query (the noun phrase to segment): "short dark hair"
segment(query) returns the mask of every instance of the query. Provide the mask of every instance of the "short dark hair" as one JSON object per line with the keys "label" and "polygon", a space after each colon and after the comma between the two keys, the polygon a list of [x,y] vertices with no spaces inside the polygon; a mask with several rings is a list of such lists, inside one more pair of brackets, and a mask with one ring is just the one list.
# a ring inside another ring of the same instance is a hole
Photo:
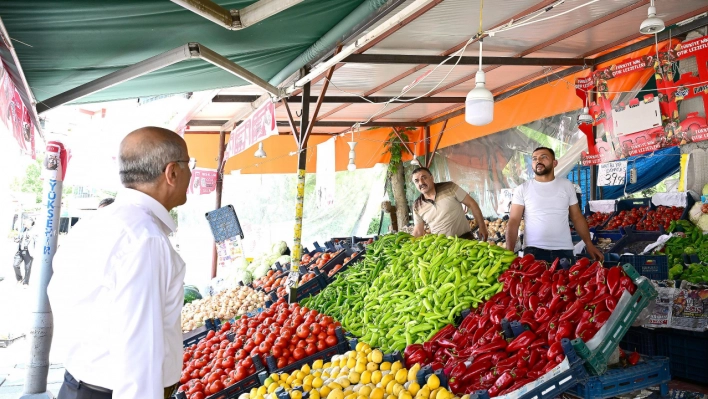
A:
{"label": "short dark hair", "polygon": [[545,150],[551,153],[552,156],[555,161],[555,153],[553,149],[546,147],[536,147],[538,148],[534,149],[532,153],[534,153],[541,150]]}
{"label": "short dark hair", "polygon": [[114,198],[108,197],[110,198],[106,198],[100,201],[98,205],[98,208],[101,208],[109,205],[113,203],[115,200]]}
{"label": "short dark hair", "polygon": [[411,172],[411,176],[412,176],[422,171],[425,171],[432,176],[432,175],[431,171],[427,168],[422,166],[420,166],[413,170],[412,174]]}

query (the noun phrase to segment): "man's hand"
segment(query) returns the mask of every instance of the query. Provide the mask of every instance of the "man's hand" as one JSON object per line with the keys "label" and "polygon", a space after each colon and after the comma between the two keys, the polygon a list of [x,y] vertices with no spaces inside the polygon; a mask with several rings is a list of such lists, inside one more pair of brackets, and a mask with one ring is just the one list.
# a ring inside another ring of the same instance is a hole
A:
{"label": "man's hand", "polygon": [[485,223],[481,223],[479,226],[478,235],[480,241],[487,241],[489,237],[487,228]]}
{"label": "man's hand", "polygon": [[602,262],[604,260],[604,256],[602,252],[596,247],[591,243],[592,244],[586,245],[586,247],[587,253],[596,261]]}

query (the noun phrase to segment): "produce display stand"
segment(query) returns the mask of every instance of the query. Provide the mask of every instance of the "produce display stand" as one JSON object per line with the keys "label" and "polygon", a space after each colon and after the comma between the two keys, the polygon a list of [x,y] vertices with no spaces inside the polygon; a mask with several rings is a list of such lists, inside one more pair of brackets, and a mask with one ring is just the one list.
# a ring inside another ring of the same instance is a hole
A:
{"label": "produce display stand", "polygon": [[624,271],[635,284],[637,288],[628,305],[622,309],[612,323],[609,322],[603,327],[607,332],[602,341],[595,349],[591,351],[582,339],[576,339],[571,342],[578,355],[585,360],[585,367],[591,375],[603,375],[607,369],[608,361],[613,352],[618,348],[620,341],[641,312],[651,301],[657,297],[658,293],[646,277],[640,276],[634,268],[626,263],[623,267]]}
{"label": "produce display stand", "polygon": [[650,356],[655,356],[658,354],[657,349],[657,335],[655,330],[642,327],[631,327],[620,342],[620,348],[626,351],[634,352],[635,351],[643,355]]}
{"label": "produce display stand", "polygon": [[330,284],[336,278],[337,274],[348,269],[351,265],[355,264],[365,257],[365,251],[359,251],[356,255],[351,258],[350,261],[343,265],[341,269],[331,276],[329,276],[329,271],[326,276],[327,280],[327,284]]}
{"label": "produce display stand", "polygon": [[[596,230],[602,230],[608,232],[621,233],[622,228],[618,229],[608,230],[606,228],[612,220],[616,217],[623,211],[630,211],[633,209],[644,207],[649,208],[651,205],[651,198],[640,198],[638,199],[632,199],[620,200],[615,203],[615,211],[611,215],[607,222],[603,226],[602,228]],[[640,220],[641,220],[645,217],[643,216]],[[635,227],[632,224],[631,227]]]}
{"label": "produce display stand", "polygon": [[570,393],[585,399],[601,399],[613,397],[629,393],[638,390],[658,385],[660,388],[660,393],[662,397],[667,397],[669,392],[668,383],[671,379],[671,374],[669,368],[669,359],[664,357],[652,357],[642,359],[642,361],[636,365],[622,369],[611,369],[601,376],[590,377],[574,386]]}
{"label": "produce display stand", "polygon": [[216,331],[221,328],[221,320],[217,319],[205,319],[205,325],[189,332],[183,334],[183,347],[187,347],[197,343],[208,334],[209,331]]}
{"label": "produce display stand", "polygon": [[[682,215],[679,220],[689,220],[690,209],[691,209],[696,202],[692,195],[688,194],[686,194],[686,205],[682,214]],[[650,201],[650,206],[649,210],[655,210],[660,206],[658,206],[654,204]],[[642,219],[642,220],[646,219],[646,217]]]}
{"label": "produce display stand", "polygon": [[[256,372],[233,385],[227,387],[221,391],[207,397],[206,399],[237,399],[242,393],[250,391],[251,389],[260,385],[259,374],[264,372],[265,368],[258,356],[252,356],[252,359],[256,368]],[[179,392],[174,395],[174,399],[186,399],[187,397],[184,392]]]}
{"label": "produce display stand", "polygon": [[639,274],[653,280],[663,280],[668,279],[668,257],[665,255],[623,255],[626,248],[630,245],[643,242],[650,243],[656,242],[662,233],[658,232],[636,231],[634,228],[626,229],[627,234],[618,241],[608,252],[620,255],[620,262],[631,264]]}

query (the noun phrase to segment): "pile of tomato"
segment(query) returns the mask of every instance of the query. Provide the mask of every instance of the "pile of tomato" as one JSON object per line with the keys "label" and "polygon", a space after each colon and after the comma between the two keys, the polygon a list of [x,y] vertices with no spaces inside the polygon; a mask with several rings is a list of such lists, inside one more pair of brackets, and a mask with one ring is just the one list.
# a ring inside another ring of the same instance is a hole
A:
{"label": "pile of tomato", "polygon": [[[179,390],[187,392],[188,399],[201,399],[218,392],[256,373],[253,357],[258,357],[265,366],[267,357],[272,356],[279,369],[313,354],[338,344],[336,329],[342,325],[330,317],[304,307],[300,307],[297,303],[290,305],[281,299],[268,309],[253,317],[244,316],[232,324],[224,323],[218,332],[210,331],[207,336],[198,343],[186,348],[183,357],[184,365]],[[231,343],[227,337],[229,333],[234,333],[235,337]]]}
{"label": "pile of tomato", "polygon": [[287,276],[282,273],[273,270],[269,270],[267,274],[259,279],[253,282],[253,288],[262,288],[265,292],[269,292],[278,287],[282,285]]}
{"label": "pile of tomato", "polygon": [[588,217],[587,219],[587,223],[589,228],[600,226],[610,217],[610,213],[608,213],[596,212]]}
{"label": "pile of tomato", "polygon": [[607,230],[615,230],[621,227],[625,227],[635,225],[644,217],[648,210],[648,207],[640,207],[638,208],[634,208],[630,210],[626,210],[620,211],[617,215],[612,218],[605,228]]}
{"label": "pile of tomato", "polygon": [[684,212],[684,207],[671,207],[659,206],[657,209],[649,211],[644,219],[637,224],[636,229],[642,231],[659,231],[660,227],[664,227],[665,231],[669,229],[671,221],[678,220],[680,219]]}

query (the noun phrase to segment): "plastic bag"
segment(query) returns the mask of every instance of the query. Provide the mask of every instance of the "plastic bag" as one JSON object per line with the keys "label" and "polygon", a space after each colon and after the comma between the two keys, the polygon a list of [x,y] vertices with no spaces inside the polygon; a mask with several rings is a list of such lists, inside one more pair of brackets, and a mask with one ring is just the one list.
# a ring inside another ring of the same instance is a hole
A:
{"label": "plastic bag", "polygon": [[663,235],[659,237],[655,243],[651,244],[648,245],[640,255],[644,255],[653,252],[661,250],[669,239],[674,236],[673,234],[669,234],[667,235]]}

